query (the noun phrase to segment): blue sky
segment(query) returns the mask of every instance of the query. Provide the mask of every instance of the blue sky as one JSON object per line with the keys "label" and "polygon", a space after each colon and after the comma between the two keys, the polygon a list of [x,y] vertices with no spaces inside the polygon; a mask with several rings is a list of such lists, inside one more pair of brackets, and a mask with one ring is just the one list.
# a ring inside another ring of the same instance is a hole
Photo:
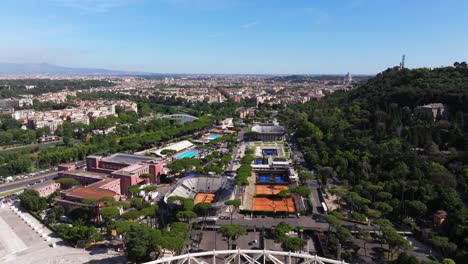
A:
{"label": "blue sky", "polygon": [[376,73],[399,63],[402,54],[407,54],[407,67],[432,67],[451,64],[455,61],[468,61],[468,21],[466,17],[468,1],[461,0],[228,0],[1,0],[0,8],[0,62],[44,62],[67,66],[115,69],[167,73],[328,73]]}

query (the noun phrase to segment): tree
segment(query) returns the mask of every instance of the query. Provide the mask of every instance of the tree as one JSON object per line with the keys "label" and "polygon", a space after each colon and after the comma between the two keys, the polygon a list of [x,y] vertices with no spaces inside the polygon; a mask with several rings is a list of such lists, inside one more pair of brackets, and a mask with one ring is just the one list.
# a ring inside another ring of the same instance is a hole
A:
{"label": "tree", "polygon": [[203,202],[201,202],[194,205],[194,210],[198,216],[204,217],[202,218],[204,219],[203,221],[205,222],[207,215],[211,207],[211,203]]}
{"label": "tree", "polygon": [[359,231],[359,236],[363,241],[364,243],[363,245],[364,249],[364,253],[366,257],[367,255],[367,246],[366,248],[367,243],[371,241],[370,231],[362,229],[360,230]]}
{"label": "tree", "polygon": [[455,261],[449,258],[444,258],[442,262],[442,264],[456,264]]}
{"label": "tree", "polygon": [[328,232],[329,233],[333,227],[334,230],[335,229],[337,229],[340,225],[341,221],[335,216],[331,214],[328,214],[324,216],[325,220],[329,225]]}
{"label": "tree", "polygon": [[232,225],[228,224],[230,225],[222,225],[218,230],[219,234],[220,233],[227,239],[228,249],[230,249],[232,245],[238,238],[246,233],[246,229],[244,227],[237,225]]}
{"label": "tree", "polygon": [[42,197],[39,197],[39,193],[36,191],[31,189],[27,189],[23,193],[19,195],[19,198],[23,207],[25,207],[28,211],[32,211],[35,212],[47,209],[48,205],[46,199]]}
{"label": "tree", "polygon": [[99,212],[106,226],[110,226],[109,225],[112,221],[119,213],[119,209],[115,207],[102,207],[104,208],[100,208]]}
{"label": "tree", "polygon": [[121,215],[121,219],[126,220],[135,220],[142,216],[142,213],[139,211],[135,210],[131,210],[126,212]]}
{"label": "tree", "polygon": [[438,249],[443,256],[446,257],[450,255],[457,250],[457,245],[449,241],[450,240],[446,237],[438,236],[434,236],[430,238],[429,241],[434,247]]}
{"label": "tree", "polygon": [[160,231],[147,227],[144,225],[131,225],[128,234],[127,234],[125,246],[127,250],[127,255],[129,260],[136,262],[143,262],[147,257],[151,251],[158,250],[160,245],[161,237]]}
{"label": "tree", "polygon": [[297,194],[303,197],[307,197],[311,193],[310,189],[306,186],[299,186],[290,189],[290,192],[293,193]]}
{"label": "tree", "polygon": [[96,198],[86,198],[84,199],[83,199],[82,203],[90,205],[93,205],[97,203],[98,201],[98,199]]}
{"label": "tree", "polygon": [[230,215],[231,224],[232,226],[233,216],[234,210],[236,210],[240,207],[241,203],[241,201],[237,199],[233,200],[231,200],[225,201],[224,205],[231,206]]}
{"label": "tree", "polygon": [[323,167],[319,169],[320,180],[322,185],[327,185],[328,181],[328,179],[335,175],[333,168],[329,167]]}
{"label": "tree", "polygon": [[276,225],[272,231],[274,239],[279,242],[283,242],[288,238],[287,233],[291,232],[292,226],[284,222],[280,222],[277,226]]}
{"label": "tree", "polygon": [[128,188],[128,192],[131,196],[132,197],[140,192],[140,186],[138,185],[133,185],[129,187]]}
{"label": "tree", "polygon": [[54,212],[57,218],[58,218],[64,215],[65,213],[65,209],[60,205],[55,205],[53,208],[53,212]]}
{"label": "tree", "polygon": [[142,189],[146,192],[152,192],[157,190],[157,187],[153,185],[150,185],[145,187]]}
{"label": "tree", "polygon": [[299,179],[303,182],[307,181],[308,180],[313,180],[315,178],[313,174],[308,172],[303,172],[299,173]]}
{"label": "tree", "polygon": [[344,243],[350,240],[352,236],[349,230],[341,226],[340,225],[337,229],[336,234],[337,239],[341,242],[339,243]]}
{"label": "tree", "polygon": [[76,221],[80,220],[86,222],[90,219],[91,213],[89,209],[84,207],[74,207],[69,211],[69,215],[72,219]]}
{"label": "tree", "polygon": [[286,249],[286,250],[294,252],[301,250],[307,243],[304,239],[296,237],[290,237],[286,239],[284,243],[283,243]]}
{"label": "tree", "polygon": [[179,219],[181,221],[187,221],[185,222],[190,223],[191,219],[196,217],[198,215],[195,212],[191,211],[181,211],[176,214],[177,219]]}
{"label": "tree", "polygon": [[61,188],[66,190],[72,188],[72,187],[80,185],[78,181],[72,178],[61,178],[54,181],[58,183],[59,183]]}
{"label": "tree", "polygon": [[386,241],[389,247],[389,259],[392,260],[395,253],[396,253],[400,250],[406,250],[411,248],[409,241],[399,234],[397,232],[395,229],[388,227],[383,230],[383,237],[385,241]]}

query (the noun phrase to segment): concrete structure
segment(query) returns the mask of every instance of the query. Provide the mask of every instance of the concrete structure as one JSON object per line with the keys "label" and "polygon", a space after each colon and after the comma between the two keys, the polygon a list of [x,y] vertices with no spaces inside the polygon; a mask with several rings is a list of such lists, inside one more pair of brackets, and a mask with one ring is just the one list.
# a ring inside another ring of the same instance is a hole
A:
{"label": "concrete structure", "polygon": [[72,178],[76,180],[82,185],[84,186],[92,184],[103,180],[107,178],[109,174],[86,171],[78,170],[61,170],[59,166],[58,177],[59,178]]}
{"label": "concrete structure", "polygon": [[233,249],[235,250],[216,250],[204,252],[198,252],[175,256],[162,258],[151,262],[147,262],[147,264],[183,263],[209,263],[213,264],[220,263],[255,264],[265,263],[284,264],[300,263],[313,264],[323,264],[327,263],[334,264],[347,264],[346,262],[320,257],[316,255],[312,255],[305,253],[297,253],[281,251],[262,250]]}
{"label": "concrete structure", "polygon": [[421,106],[417,106],[415,109],[415,114],[421,116],[426,116],[433,119],[433,121],[435,121],[439,119],[444,119],[448,117],[448,110],[446,106],[441,103],[431,103],[433,104],[429,104]]}
{"label": "concrete structure", "polygon": [[199,177],[186,177],[179,180],[169,192],[165,195],[164,200],[167,203],[169,197],[174,196],[178,196],[186,198],[190,198],[194,199],[198,194],[214,194],[214,198],[210,196],[212,198],[211,203],[214,211],[218,210],[224,207],[224,201],[233,199],[234,197],[235,185],[234,181],[227,178],[216,176],[212,177],[206,176],[201,176]]}
{"label": "concrete structure", "polygon": [[36,184],[30,188],[28,188],[38,192],[40,197],[44,197],[48,196],[56,191],[60,189],[60,184],[52,180],[48,180],[41,183],[37,184]]}
{"label": "concrete structure", "polygon": [[99,208],[101,205],[101,203],[91,204],[86,204],[83,202],[87,199],[100,199],[106,197],[111,197],[118,201],[120,200],[120,179],[107,178],[101,181],[91,184],[87,186],[78,186],[66,191],[62,191],[61,198],[55,199],[56,204],[62,206],[67,212],[71,210],[76,207],[84,207],[89,209],[91,213],[91,217],[95,220],[98,220],[99,214]]}
{"label": "concrete structure", "polygon": [[222,129],[225,130],[223,129],[233,128],[234,126],[233,122],[233,118],[227,118],[223,120],[222,120],[218,126],[217,124],[217,127]]}
{"label": "concrete structure", "polygon": [[54,132],[55,131],[57,130],[59,126],[63,124],[63,120],[59,118],[53,119],[54,118],[50,118],[48,119],[32,119],[28,120],[28,124],[29,128],[34,129],[49,127],[50,131]]}
{"label": "concrete structure", "polygon": [[252,127],[250,132],[245,133],[244,138],[247,141],[280,141],[284,140],[285,135],[285,131],[284,128],[278,125],[267,123],[269,124],[261,123],[263,124],[258,124]]}
{"label": "concrete structure", "polygon": [[163,155],[161,152],[165,150],[172,150],[176,152],[176,153],[194,146],[194,144],[187,140],[184,140],[170,145],[152,152],[153,153],[161,157],[166,157],[166,155]]}
{"label": "concrete structure", "polygon": [[0,108],[12,108],[28,106],[32,106],[33,104],[33,100],[29,98],[8,98],[6,99],[0,99]]}
{"label": "concrete structure", "polygon": [[447,212],[443,210],[439,210],[434,213],[433,218],[434,224],[438,225],[442,225],[445,221],[447,217]]}

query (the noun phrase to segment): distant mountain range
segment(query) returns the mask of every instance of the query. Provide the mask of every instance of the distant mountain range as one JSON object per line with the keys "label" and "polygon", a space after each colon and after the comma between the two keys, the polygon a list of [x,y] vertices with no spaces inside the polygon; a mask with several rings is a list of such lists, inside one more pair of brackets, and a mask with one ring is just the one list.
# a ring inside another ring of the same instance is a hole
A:
{"label": "distant mountain range", "polygon": [[0,75],[147,75],[150,73],[137,72],[123,71],[103,69],[83,68],[78,68],[66,67],[45,63],[25,63],[21,64],[13,63],[4,63],[0,62]]}

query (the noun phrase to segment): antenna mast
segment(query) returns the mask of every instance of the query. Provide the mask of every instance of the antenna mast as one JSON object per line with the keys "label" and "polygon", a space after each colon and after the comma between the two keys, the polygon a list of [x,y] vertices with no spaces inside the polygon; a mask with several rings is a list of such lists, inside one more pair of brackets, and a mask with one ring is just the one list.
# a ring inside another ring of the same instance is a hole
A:
{"label": "antenna mast", "polygon": [[401,70],[405,68],[405,54],[402,55],[402,60],[400,64],[400,68]]}

